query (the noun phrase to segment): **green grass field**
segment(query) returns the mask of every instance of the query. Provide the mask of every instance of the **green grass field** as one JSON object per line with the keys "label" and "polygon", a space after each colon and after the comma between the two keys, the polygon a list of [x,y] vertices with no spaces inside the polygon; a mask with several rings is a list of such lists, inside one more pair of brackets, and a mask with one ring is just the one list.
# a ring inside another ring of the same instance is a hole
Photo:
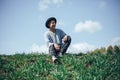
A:
{"label": "green grass field", "polygon": [[61,64],[54,64],[51,59],[51,56],[49,55],[33,53],[31,54],[24,54],[6,55],[0,55],[0,80],[120,80],[120,54],[110,54],[112,55],[98,53],[94,54],[91,53],[87,54],[82,54],[76,55],[70,54],[68,53],[61,58],[59,58]]}

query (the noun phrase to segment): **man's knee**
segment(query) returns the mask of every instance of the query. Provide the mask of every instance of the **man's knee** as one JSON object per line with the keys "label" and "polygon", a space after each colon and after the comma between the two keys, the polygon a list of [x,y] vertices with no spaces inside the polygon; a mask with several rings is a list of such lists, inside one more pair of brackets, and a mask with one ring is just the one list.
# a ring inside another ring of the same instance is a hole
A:
{"label": "man's knee", "polygon": [[70,42],[71,42],[71,37],[69,36],[67,36],[67,41]]}
{"label": "man's knee", "polygon": [[55,49],[54,46],[55,45],[50,45],[49,48],[49,50],[51,50]]}

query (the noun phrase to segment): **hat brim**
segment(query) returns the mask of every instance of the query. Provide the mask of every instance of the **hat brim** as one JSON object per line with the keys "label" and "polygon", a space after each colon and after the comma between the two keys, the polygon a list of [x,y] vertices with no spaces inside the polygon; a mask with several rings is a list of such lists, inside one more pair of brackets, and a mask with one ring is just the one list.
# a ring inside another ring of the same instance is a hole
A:
{"label": "hat brim", "polygon": [[55,21],[55,24],[57,22],[56,18],[52,17],[48,18],[45,24],[46,27],[49,28],[49,24],[51,21]]}

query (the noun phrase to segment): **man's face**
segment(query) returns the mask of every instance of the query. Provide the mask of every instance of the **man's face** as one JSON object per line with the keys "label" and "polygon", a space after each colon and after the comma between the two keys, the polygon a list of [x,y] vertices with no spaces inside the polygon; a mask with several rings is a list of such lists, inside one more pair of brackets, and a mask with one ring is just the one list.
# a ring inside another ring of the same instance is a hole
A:
{"label": "man's face", "polygon": [[50,28],[55,28],[56,24],[54,20],[52,20],[49,25]]}

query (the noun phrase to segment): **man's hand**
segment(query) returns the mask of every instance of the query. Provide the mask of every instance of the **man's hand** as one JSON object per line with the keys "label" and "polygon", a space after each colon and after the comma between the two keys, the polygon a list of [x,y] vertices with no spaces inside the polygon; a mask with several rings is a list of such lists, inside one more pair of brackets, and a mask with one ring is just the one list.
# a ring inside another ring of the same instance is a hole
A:
{"label": "man's hand", "polygon": [[60,51],[60,49],[59,45],[55,43],[54,46],[57,51]]}
{"label": "man's hand", "polygon": [[67,42],[67,35],[65,35],[63,39],[64,42]]}

